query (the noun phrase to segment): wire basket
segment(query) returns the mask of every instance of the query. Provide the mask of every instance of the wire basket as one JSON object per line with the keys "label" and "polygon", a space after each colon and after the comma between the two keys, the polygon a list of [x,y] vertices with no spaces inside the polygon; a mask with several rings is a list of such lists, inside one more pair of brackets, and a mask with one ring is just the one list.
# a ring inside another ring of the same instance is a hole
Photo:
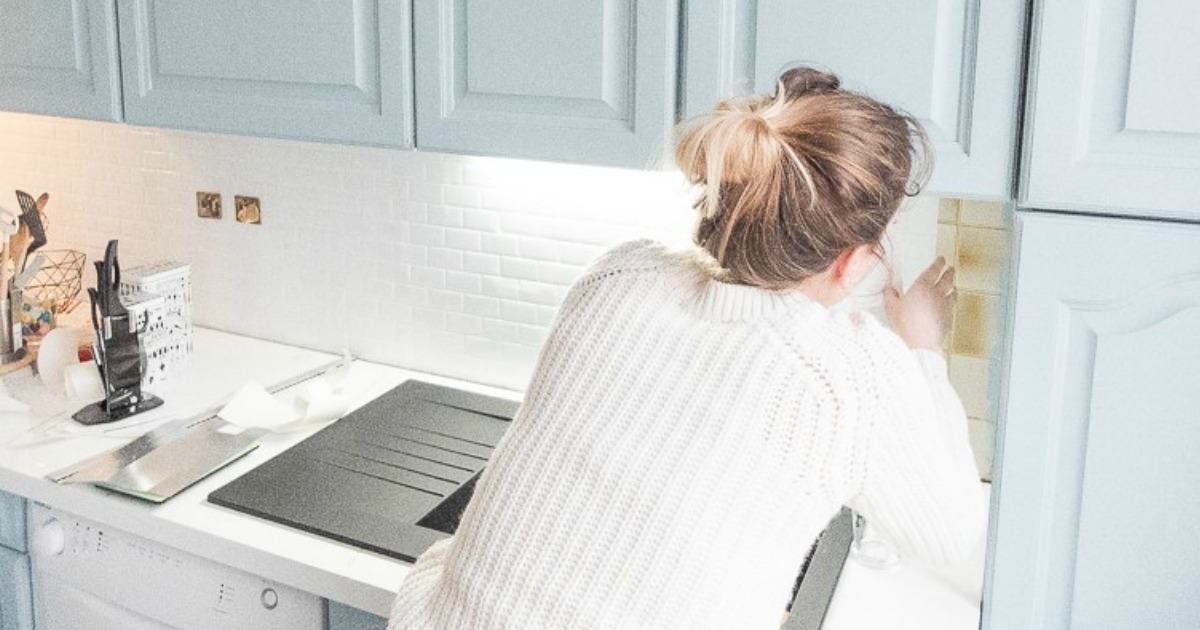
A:
{"label": "wire basket", "polygon": [[26,285],[25,294],[31,301],[48,306],[52,313],[57,314],[70,313],[78,304],[78,298],[82,288],[82,273],[87,257],[82,251],[69,250],[45,250],[37,253],[45,258],[42,267],[30,282]]}

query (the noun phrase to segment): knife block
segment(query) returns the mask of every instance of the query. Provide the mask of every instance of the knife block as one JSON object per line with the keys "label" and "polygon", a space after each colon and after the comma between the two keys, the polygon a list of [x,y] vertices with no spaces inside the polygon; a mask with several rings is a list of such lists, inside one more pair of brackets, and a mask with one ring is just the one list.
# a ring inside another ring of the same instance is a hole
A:
{"label": "knife block", "polygon": [[92,425],[118,421],[161,406],[164,401],[150,393],[143,393],[141,397],[135,402],[118,406],[110,405],[110,397],[92,404],[81,409],[71,417],[82,425]]}

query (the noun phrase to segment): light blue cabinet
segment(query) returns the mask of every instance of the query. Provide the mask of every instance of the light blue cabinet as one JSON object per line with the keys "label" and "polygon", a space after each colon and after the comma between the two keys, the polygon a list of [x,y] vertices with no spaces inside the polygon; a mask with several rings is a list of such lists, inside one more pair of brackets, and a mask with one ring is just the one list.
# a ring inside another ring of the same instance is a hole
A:
{"label": "light blue cabinet", "polygon": [[1200,221],[1200,79],[1200,4],[1192,0],[1058,0],[1039,2],[1035,5],[1032,55],[1021,198],[1027,206],[1140,216],[1156,216]]}
{"label": "light blue cabinet", "polygon": [[750,92],[773,92],[775,79],[783,68],[797,64],[813,65],[836,72],[846,87],[865,92],[914,114],[926,128],[936,155],[929,192],[953,196],[999,199],[1011,198],[1013,156],[1016,136],[1025,3],[1009,0],[924,0],[904,2],[861,0],[826,2],[819,0],[694,0],[687,3],[685,71],[685,112],[690,115],[710,110],[718,98]]}
{"label": "light blue cabinet", "polygon": [[1200,477],[1200,291],[1200,225],[1019,212],[1020,245],[1006,413],[997,442],[990,593],[985,593],[985,628],[1035,630],[1200,627],[1200,548],[1194,536],[1200,513],[1194,482]]}
{"label": "light blue cabinet", "polygon": [[33,630],[32,599],[29,559],[27,555],[0,546],[0,630]]}
{"label": "light blue cabinet", "polygon": [[363,0],[299,5],[281,0],[181,2],[146,0],[119,0],[125,117],[131,123],[208,131],[399,147],[412,146],[411,31],[408,3],[401,0]]}
{"label": "light blue cabinet", "polygon": [[328,630],[386,630],[387,624],[387,619],[330,600],[328,604]]}
{"label": "light blue cabinet", "polygon": [[659,160],[675,118],[677,2],[673,0],[581,0],[569,3],[556,0],[414,0],[418,149],[642,167]]}
{"label": "light blue cabinet", "polygon": [[28,555],[23,552],[27,549],[26,536],[26,506],[25,499],[0,491],[0,630],[32,630],[33,625],[30,565]]}
{"label": "light blue cabinet", "polygon": [[120,69],[117,54],[117,30],[114,0],[0,0],[0,109],[58,116],[114,120],[121,119]]}
{"label": "light blue cabinet", "polygon": [[23,498],[0,491],[0,545],[14,550],[23,552],[27,550],[26,537],[26,503]]}

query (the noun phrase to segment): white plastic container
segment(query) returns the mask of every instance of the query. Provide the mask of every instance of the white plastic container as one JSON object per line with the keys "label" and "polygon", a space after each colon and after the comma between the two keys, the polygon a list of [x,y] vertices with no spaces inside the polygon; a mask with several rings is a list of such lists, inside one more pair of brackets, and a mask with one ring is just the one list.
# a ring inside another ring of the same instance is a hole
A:
{"label": "white plastic container", "polygon": [[142,381],[144,387],[161,381],[168,377],[174,367],[185,361],[192,352],[192,329],[190,265],[173,262],[162,262],[122,270],[120,293],[122,301],[131,313],[133,324],[141,331],[141,343],[147,362]]}

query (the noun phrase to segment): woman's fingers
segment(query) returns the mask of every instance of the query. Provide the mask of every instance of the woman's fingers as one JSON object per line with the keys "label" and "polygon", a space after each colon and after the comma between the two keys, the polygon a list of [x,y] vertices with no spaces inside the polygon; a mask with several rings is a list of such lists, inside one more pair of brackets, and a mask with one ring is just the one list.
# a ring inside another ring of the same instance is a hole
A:
{"label": "woman's fingers", "polygon": [[939,256],[919,275],[914,284],[915,285],[926,285],[933,286],[943,273],[946,264],[944,258]]}
{"label": "woman's fingers", "polygon": [[953,266],[948,266],[937,282],[937,287],[943,289],[943,293],[948,295],[954,292],[954,282],[956,270]]}

